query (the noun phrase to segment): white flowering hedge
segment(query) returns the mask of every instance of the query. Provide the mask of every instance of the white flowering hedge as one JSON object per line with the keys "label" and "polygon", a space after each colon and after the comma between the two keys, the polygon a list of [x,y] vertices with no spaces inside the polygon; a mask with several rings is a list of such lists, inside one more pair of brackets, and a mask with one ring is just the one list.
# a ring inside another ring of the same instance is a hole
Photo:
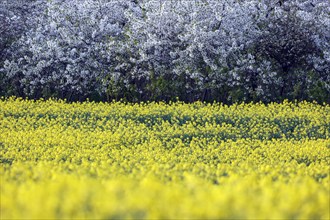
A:
{"label": "white flowering hedge", "polygon": [[15,95],[36,98],[53,96],[73,100],[89,98],[100,100],[123,98],[130,101],[147,100],[169,100],[178,97],[183,100],[190,101],[198,100],[231,102],[238,101],[279,101],[285,99],[304,99],[330,103],[330,2],[326,0],[294,0],[290,1],[250,0],[86,0],[36,0],[24,1],[14,0],[0,3],[0,39],[1,53],[0,66],[2,95]]}

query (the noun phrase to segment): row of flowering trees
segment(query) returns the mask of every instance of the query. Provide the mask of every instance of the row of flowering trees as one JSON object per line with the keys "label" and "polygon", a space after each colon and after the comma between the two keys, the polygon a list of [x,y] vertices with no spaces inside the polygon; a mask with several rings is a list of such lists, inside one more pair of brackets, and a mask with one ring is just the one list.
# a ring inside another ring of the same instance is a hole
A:
{"label": "row of flowering trees", "polygon": [[48,97],[65,98],[69,100],[81,100],[87,98],[98,100],[125,99],[130,101],[149,100],[170,100],[178,97],[182,100],[189,101],[197,100],[230,102],[241,101],[279,101],[285,99],[304,99],[330,103],[330,2],[326,0],[293,0],[289,1],[253,0],[56,0],[4,0],[0,5],[0,77],[1,95],[13,95],[33,98]]}

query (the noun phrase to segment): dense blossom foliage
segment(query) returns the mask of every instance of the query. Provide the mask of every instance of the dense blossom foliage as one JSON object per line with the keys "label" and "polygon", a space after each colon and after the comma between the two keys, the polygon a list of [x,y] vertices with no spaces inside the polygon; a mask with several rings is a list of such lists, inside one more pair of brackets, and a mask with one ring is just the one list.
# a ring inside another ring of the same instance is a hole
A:
{"label": "dense blossom foliage", "polygon": [[23,3],[17,0],[12,3],[2,3],[0,19],[4,21],[0,27],[1,35],[1,46],[6,54],[0,61],[1,82],[5,84],[2,93],[36,98],[54,96],[73,100],[89,98],[102,99],[125,98],[132,101],[153,99],[169,100],[179,96],[181,100],[216,100],[226,102],[260,100],[268,102],[289,99],[302,99],[330,102],[330,4],[328,0],[296,0],[292,1],[246,0],[197,0],[193,1],[143,0],[70,0],[30,1],[27,5],[40,13],[31,13],[28,17],[28,29],[18,15],[22,10],[12,9]]}
{"label": "dense blossom foliage", "polygon": [[330,107],[307,102],[274,104],[237,104],[229,106],[217,103],[207,104],[200,102],[189,104],[178,102],[167,104],[161,103],[127,104],[116,102],[106,104],[89,102],[67,104],[62,101],[31,101],[19,99],[0,100],[0,173],[1,177],[0,198],[1,219],[62,219],[66,218],[111,219],[134,218],[145,219],[176,219],[180,218],[199,219],[235,219],[329,219],[329,190],[330,122]]}
{"label": "dense blossom foliage", "polygon": [[124,3],[117,1],[95,1],[91,0],[83,1],[68,1],[56,0],[47,2],[45,13],[36,18],[39,24],[35,29],[31,29],[15,43],[15,53],[11,62],[5,61],[6,75],[17,82],[23,94],[38,97],[53,94],[60,97],[65,97],[69,99],[73,94],[80,95],[88,95],[93,91],[98,89],[97,85],[99,78],[110,72],[112,52],[111,39],[117,37],[121,34],[122,24],[124,20],[123,7]]}

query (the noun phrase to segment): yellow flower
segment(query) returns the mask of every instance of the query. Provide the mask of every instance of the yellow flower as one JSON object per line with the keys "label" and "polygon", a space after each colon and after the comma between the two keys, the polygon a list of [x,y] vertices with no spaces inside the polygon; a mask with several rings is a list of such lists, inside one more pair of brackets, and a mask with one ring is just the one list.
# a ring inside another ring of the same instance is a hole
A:
{"label": "yellow flower", "polygon": [[152,102],[131,104],[118,102],[104,103],[85,102],[67,103],[62,100],[41,100],[35,101],[19,98],[0,99],[0,131],[1,219],[76,218],[144,218],[148,219],[177,218],[288,218],[329,219],[330,149],[330,106],[307,102],[295,103],[288,102],[265,104],[260,103],[236,104],[229,106],[219,103],[208,104],[200,102],[186,104],[182,102],[160,103]]}

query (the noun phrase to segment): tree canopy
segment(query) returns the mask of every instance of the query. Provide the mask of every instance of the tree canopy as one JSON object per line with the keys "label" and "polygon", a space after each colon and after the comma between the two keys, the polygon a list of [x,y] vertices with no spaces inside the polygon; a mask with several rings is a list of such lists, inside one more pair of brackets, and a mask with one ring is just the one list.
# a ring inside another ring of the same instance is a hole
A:
{"label": "tree canopy", "polygon": [[65,98],[69,100],[81,100],[86,99],[101,100],[124,99],[128,101],[161,100],[167,101],[178,98],[185,101],[219,101],[228,103],[240,101],[259,101],[268,102],[285,100],[313,100],[330,103],[330,2],[326,0],[301,0],[285,1],[253,0],[196,0],[192,1],[170,0],[35,0],[24,1],[12,0],[0,2],[0,95],[11,95],[34,98],[49,97]]}

